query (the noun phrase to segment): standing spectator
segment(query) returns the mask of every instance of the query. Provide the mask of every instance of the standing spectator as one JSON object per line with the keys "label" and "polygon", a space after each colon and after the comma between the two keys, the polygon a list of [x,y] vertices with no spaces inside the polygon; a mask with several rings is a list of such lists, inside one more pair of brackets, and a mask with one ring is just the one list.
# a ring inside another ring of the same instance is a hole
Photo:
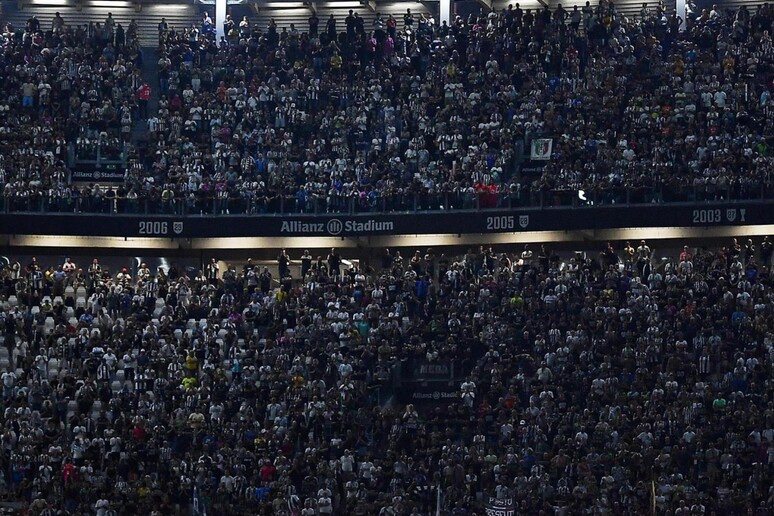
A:
{"label": "standing spectator", "polygon": [[310,254],[309,250],[304,250],[302,256],[300,257],[301,267],[301,279],[304,280],[307,276],[310,271],[312,266],[312,262],[313,258]]}
{"label": "standing spectator", "polygon": [[687,261],[691,261],[693,257],[693,255],[690,250],[688,246],[686,244],[681,252],[679,256],[679,261],[682,262]]}
{"label": "standing spectator", "polygon": [[220,267],[216,259],[212,258],[210,262],[206,267],[206,276],[208,281],[210,285],[214,286],[218,286],[219,275],[219,271]]}
{"label": "standing spectator", "polygon": [[21,87],[22,99],[22,107],[26,108],[30,108],[34,107],[34,99],[36,92],[37,87],[34,83],[28,80],[23,83]]}
{"label": "standing spectator", "polygon": [[291,261],[285,249],[282,249],[277,259],[278,266],[280,279],[290,276],[290,267]]}
{"label": "standing spectator", "polygon": [[329,42],[335,42],[337,38],[336,20],[333,14],[331,14],[328,19],[326,23],[326,30]]}
{"label": "standing spectator", "polygon": [[59,12],[56,12],[54,17],[52,21],[52,31],[55,33],[59,33],[63,31],[65,27],[65,23]]}
{"label": "standing spectator", "polygon": [[341,274],[341,258],[335,248],[331,248],[331,249],[327,257],[328,271],[329,275],[337,279]]}
{"label": "standing spectator", "polygon": [[114,43],[115,27],[115,21],[112,16],[112,12],[109,12],[105,20],[104,25],[104,29],[106,36],[106,43]]}
{"label": "standing spectator", "polygon": [[142,121],[148,118],[148,105],[151,95],[151,88],[146,81],[142,81],[142,85],[137,89],[137,96],[139,112],[139,117]]}
{"label": "standing spectator", "polygon": [[166,35],[169,29],[169,25],[164,17],[163,16],[157,27],[159,40],[161,42]]}
{"label": "standing spectator", "polygon": [[270,291],[272,287],[272,276],[268,268],[269,267],[264,267],[263,271],[259,274],[259,281],[260,289],[263,295],[267,295]]}
{"label": "standing spectator", "polygon": [[774,246],[770,240],[768,236],[765,236],[760,246],[761,265],[765,267],[771,267],[772,252],[774,251]]}
{"label": "standing spectator", "polygon": [[201,22],[202,33],[206,36],[211,35],[214,29],[213,21],[210,16],[209,12],[205,12],[202,17],[202,24]]}
{"label": "standing spectator", "polygon": [[412,15],[411,10],[409,7],[403,17],[404,19],[404,29],[408,32],[412,31],[413,30],[414,18],[413,13]]}
{"label": "standing spectator", "polygon": [[318,35],[319,19],[314,12],[308,19],[309,33],[310,38],[315,39]]}

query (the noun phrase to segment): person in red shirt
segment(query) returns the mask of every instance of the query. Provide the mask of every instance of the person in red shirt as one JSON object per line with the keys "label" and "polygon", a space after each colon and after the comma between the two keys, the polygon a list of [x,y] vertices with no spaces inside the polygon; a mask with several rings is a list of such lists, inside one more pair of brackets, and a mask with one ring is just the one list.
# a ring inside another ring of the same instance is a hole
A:
{"label": "person in red shirt", "polygon": [[691,261],[692,259],[692,254],[690,251],[688,246],[684,246],[683,251],[680,253],[679,258],[680,262]]}
{"label": "person in red shirt", "polygon": [[146,433],[145,429],[141,423],[137,423],[134,427],[133,430],[133,434],[136,440],[141,441],[145,440]]}
{"label": "person in red shirt", "polygon": [[76,475],[77,471],[74,465],[68,459],[67,463],[63,466],[63,480],[66,486],[70,482],[74,482],[76,479]]}
{"label": "person in red shirt", "polygon": [[260,471],[261,479],[264,482],[268,482],[273,481],[275,476],[276,470],[275,466],[268,460],[265,460],[263,465]]}
{"label": "person in red shirt", "polygon": [[137,91],[137,95],[139,110],[139,115],[140,119],[147,119],[148,109],[148,104],[151,94],[151,89],[147,82],[143,80],[143,84],[139,87]]}

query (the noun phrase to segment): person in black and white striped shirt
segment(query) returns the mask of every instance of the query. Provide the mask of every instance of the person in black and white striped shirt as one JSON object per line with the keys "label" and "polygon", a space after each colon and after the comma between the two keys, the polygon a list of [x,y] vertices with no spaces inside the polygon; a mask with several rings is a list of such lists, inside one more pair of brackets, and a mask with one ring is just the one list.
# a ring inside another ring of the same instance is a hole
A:
{"label": "person in black and white striped shirt", "polygon": [[148,279],[144,285],[144,290],[145,304],[148,311],[152,313],[155,308],[156,301],[158,296],[159,286],[157,279],[152,274]]}

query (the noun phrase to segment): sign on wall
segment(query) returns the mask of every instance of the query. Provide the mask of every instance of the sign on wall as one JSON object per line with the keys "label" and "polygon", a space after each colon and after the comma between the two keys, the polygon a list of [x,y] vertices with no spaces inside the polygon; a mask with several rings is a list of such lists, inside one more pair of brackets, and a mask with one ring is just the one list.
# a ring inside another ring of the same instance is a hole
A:
{"label": "sign on wall", "polygon": [[44,230],[48,235],[186,238],[248,237],[319,237],[366,238],[374,236],[401,235],[515,233],[535,231],[598,230],[620,228],[741,226],[774,224],[774,204],[767,202],[678,205],[599,206],[578,208],[566,207],[546,209],[488,210],[474,211],[324,216],[303,215],[286,217],[269,215],[241,216],[205,216],[139,215],[12,213],[0,214],[0,235],[39,235]]}
{"label": "sign on wall", "polygon": [[125,179],[125,170],[122,165],[115,163],[110,163],[98,165],[94,164],[86,164],[80,163],[71,172],[71,181],[78,183],[123,183]]}

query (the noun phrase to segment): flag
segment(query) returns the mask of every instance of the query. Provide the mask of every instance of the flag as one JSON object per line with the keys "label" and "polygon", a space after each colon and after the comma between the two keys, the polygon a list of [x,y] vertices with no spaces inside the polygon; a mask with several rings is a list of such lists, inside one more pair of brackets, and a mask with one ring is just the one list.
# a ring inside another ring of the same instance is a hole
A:
{"label": "flag", "polygon": [[488,516],[515,516],[516,512],[516,503],[514,498],[497,499],[493,497],[485,496],[485,514]]}
{"label": "flag", "polygon": [[195,485],[193,489],[192,500],[192,516],[207,516],[206,507],[201,500],[198,489]]}
{"label": "flag", "polygon": [[552,152],[552,148],[553,140],[550,138],[542,138],[538,139],[533,139],[531,145],[530,160],[550,160]]}

